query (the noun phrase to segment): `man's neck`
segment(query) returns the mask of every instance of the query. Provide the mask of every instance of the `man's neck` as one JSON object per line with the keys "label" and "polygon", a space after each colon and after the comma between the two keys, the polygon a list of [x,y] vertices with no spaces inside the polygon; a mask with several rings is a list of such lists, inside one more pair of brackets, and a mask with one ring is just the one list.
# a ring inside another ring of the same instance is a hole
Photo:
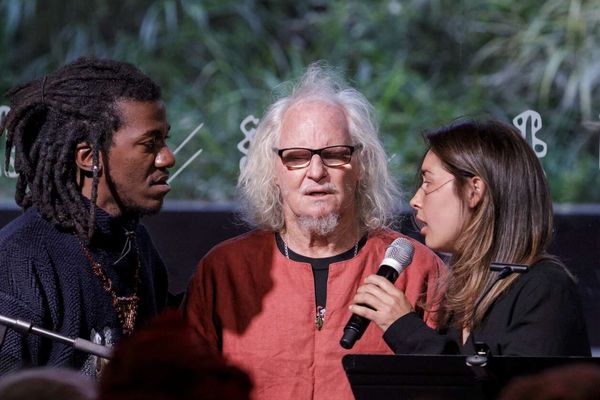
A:
{"label": "man's neck", "polygon": [[298,224],[286,224],[286,229],[281,232],[281,236],[288,247],[297,253],[308,257],[319,258],[334,256],[354,247],[360,239],[361,234],[357,223],[349,224],[345,224],[339,223],[330,234],[324,235],[302,229]]}

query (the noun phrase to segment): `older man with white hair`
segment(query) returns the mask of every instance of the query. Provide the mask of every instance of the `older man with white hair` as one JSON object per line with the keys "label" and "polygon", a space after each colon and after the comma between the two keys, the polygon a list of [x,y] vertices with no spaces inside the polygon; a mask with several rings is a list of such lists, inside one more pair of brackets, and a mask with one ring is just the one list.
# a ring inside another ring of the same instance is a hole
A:
{"label": "older man with white hair", "polygon": [[[255,399],[349,399],[353,397],[341,364],[342,355],[349,353],[339,343],[350,314],[348,310],[358,287],[368,275],[376,272],[387,248],[401,234],[390,229],[399,200],[397,190],[388,172],[386,154],[378,138],[371,105],[358,91],[348,87],[331,72],[317,64],[312,64],[290,96],[281,98],[271,106],[257,128],[238,185],[242,199],[245,219],[258,228],[217,245],[201,261],[190,284],[183,307],[184,314],[196,332],[232,361],[249,371],[255,383]],[[443,263],[428,248],[408,238],[415,247],[413,262],[398,278],[396,285],[405,292],[417,311],[431,325],[432,313],[424,306],[435,293],[435,282],[444,271]],[[391,353],[378,327],[369,327],[353,349],[354,353]]]}

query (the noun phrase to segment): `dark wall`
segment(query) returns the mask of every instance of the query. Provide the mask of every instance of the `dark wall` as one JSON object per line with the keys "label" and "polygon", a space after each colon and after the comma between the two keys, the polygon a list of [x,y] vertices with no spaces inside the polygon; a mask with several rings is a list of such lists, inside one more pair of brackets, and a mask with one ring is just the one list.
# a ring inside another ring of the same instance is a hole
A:
{"label": "dark wall", "polygon": [[550,251],[561,258],[578,279],[580,295],[582,300],[592,346],[596,347],[600,346],[600,296],[600,271],[599,267],[600,257],[600,213],[593,212],[571,214],[555,214],[555,237]]}
{"label": "dark wall", "polygon": [[[230,209],[198,209],[170,206],[159,214],[151,217],[146,217],[143,222],[150,232],[156,245],[169,268],[170,290],[173,294],[181,294],[185,289],[199,259],[211,249],[215,244],[248,230],[243,224],[236,220],[235,215]],[[600,260],[600,207],[559,207],[555,215],[555,237],[551,249],[552,253],[559,256],[579,279],[579,287],[592,343],[595,347],[600,346],[600,321],[597,317],[600,313],[600,270],[597,265]],[[14,208],[0,209],[0,226],[19,215],[20,211]],[[403,232],[415,237],[414,232]]]}

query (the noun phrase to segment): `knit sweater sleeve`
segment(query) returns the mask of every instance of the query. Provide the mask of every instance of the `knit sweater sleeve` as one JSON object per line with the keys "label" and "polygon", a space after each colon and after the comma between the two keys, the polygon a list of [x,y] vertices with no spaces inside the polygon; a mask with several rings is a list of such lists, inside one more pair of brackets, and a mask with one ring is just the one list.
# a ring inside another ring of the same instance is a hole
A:
{"label": "knit sweater sleeve", "polygon": [[[17,319],[31,323],[36,326],[42,326],[46,317],[44,310],[44,289],[40,286],[38,277],[36,275],[36,261],[16,251],[8,252],[3,249],[0,253],[0,314],[10,318]],[[28,364],[37,365],[45,362],[49,355],[42,355],[43,351],[40,338],[33,335],[27,335],[8,328],[1,343],[0,352],[0,374],[20,368]]]}

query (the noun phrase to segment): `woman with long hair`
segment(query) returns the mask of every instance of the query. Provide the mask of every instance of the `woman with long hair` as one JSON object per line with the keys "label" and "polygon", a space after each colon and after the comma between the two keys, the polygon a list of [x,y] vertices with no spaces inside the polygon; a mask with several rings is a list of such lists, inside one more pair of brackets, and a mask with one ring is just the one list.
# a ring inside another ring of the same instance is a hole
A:
{"label": "woman with long hair", "polygon": [[516,129],[502,122],[491,120],[481,122],[463,120],[426,134],[429,147],[422,162],[421,183],[410,203],[416,211],[416,221],[428,247],[437,252],[450,254],[450,273],[440,282],[441,294],[428,308],[437,313],[438,330],[428,327],[414,314],[403,293],[381,277],[370,275],[358,290],[350,310],[375,322],[384,332],[385,341],[396,353],[413,354],[475,354],[475,342],[485,343],[493,355],[590,355],[590,348],[581,303],[578,297],[574,278],[557,258],[546,252],[552,236],[553,218],[552,202],[544,172],[533,150]]}

